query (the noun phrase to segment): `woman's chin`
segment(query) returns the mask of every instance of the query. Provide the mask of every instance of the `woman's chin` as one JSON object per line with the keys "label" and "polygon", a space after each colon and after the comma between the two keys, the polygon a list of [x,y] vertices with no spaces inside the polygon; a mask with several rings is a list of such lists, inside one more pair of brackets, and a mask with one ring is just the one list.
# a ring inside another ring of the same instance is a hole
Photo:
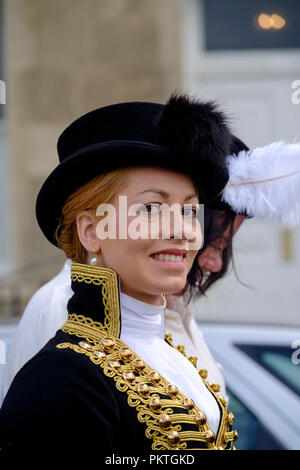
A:
{"label": "woman's chin", "polygon": [[186,280],[182,280],[184,281],[180,281],[171,283],[162,283],[162,286],[161,286],[164,290],[164,294],[169,295],[174,295],[178,294],[182,291],[185,286],[186,282]]}

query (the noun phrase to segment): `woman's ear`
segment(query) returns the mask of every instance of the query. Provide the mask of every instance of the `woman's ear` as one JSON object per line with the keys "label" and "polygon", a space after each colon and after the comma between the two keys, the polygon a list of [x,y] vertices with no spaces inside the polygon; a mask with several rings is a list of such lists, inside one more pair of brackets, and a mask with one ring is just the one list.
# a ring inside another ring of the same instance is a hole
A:
{"label": "woman's ear", "polygon": [[87,252],[91,253],[95,251],[96,252],[100,252],[100,241],[96,234],[96,225],[97,223],[95,219],[91,216],[89,212],[84,211],[79,213],[76,219],[78,235],[81,243]]}

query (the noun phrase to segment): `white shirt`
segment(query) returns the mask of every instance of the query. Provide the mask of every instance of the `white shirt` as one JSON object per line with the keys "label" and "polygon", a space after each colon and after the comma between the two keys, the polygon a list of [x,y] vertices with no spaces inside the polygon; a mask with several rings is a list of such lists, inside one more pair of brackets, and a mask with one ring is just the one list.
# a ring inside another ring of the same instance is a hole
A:
{"label": "white shirt", "polygon": [[194,304],[191,302],[185,307],[184,296],[168,296],[168,306],[172,308],[166,308],[165,321],[165,333],[172,333],[173,342],[176,346],[181,345],[185,345],[185,352],[187,356],[192,356],[197,357],[197,368],[208,370],[208,376],[207,381],[219,384],[221,388],[220,395],[228,400],[224,378],[221,372],[222,368],[221,364],[217,363],[213,357],[206,343],[202,333],[195,320],[196,313]]}
{"label": "white shirt", "polygon": [[120,339],[133,349],[147,364],[158,372],[168,381],[177,386],[180,391],[186,396],[193,399],[195,403],[206,416],[209,424],[213,432],[217,433],[220,419],[220,413],[218,405],[214,397],[205,385],[192,363],[177,350],[170,346],[164,339],[164,335],[161,327],[163,320],[164,309],[161,307],[142,302],[121,292],[120,296],[121,312],[121,332]]}

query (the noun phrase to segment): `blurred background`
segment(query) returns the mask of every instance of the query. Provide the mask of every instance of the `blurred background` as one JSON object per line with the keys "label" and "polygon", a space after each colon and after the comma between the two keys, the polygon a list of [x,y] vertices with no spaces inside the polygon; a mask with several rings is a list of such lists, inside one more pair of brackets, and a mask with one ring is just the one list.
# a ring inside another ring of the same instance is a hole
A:
{"label": "blurred background", "polygon": [[[231,117],[231,128],[251,148],[282,140],[300,140],[300,106],[295,98],[297,81],[300,77],[300,3],[295,0],[86,0],[0,0],[0,79],[6,83],[6,104],[0,104],[0,319],[3,325],[16,324],[31,294],[59,271],[65,257],[43,237],[35,219],[35,201],[37,193],[46,177],[58,162],[56,147],[58,135],[71,121],[94,108],[122,101],[140,100],[165,102],[173,90],[192,93],[200,97],[216,99]],[[300,229],[283,229],[274,222],[248,220],[243,224],[234,241],[234,262],[240,283],[233,272],[209,291],[207,297],[197,301],[197,318],[215,355],[224,368],[226,377],[232,384],[232,400],[249,430],[243,434],[254,438],[241,444],[245,448],[288,448],[300,445],[294,435],[300,435],[299,421],[300,365],[292,362],[292,342],[300,339],[299,275],[300,261]],[[274,412],[275,401],[270,404],[270,397],[277,385],[286,409]],[[285,439],[279,441],[275,430],[286,424]],[[249,369],[256,367],[250,379],[241,377],[240,370]],[[217,349],[216,338],[218,334],[228,342]],[[245,380],[250,380],[249,385],[241,392]],[[238,355],[230,357],[229,348]]]}

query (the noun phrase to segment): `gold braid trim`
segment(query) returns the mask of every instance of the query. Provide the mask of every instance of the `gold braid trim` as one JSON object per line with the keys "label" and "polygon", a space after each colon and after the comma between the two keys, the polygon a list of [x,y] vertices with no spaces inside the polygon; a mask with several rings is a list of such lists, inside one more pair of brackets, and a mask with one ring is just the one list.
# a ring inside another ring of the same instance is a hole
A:
{"label": "gold braid trim", "polygon": [[173,342],[172,334],[165,334],[165,338],[168,343],[173,347],[183,354],[187,359],[189,359],[197,370],[204,383],[208,389],[213,395],[219,404],[222,412],[221,420],[217,436],[216,445],[220,447],[226,446],[227,443],[235,441],[237,438],[237,433],[235,430],[231,431],[228,431],[230,425],[228,416],[227,403],[224,397],[218,395],[220,388],[219,384],[214,384],[207,381],[205,379],[207,375],[207,371],[203,369],[198,370],[197,365],[198,358],[193,356],[188,357],[185,353],[185,346],[181,345],[175,346]]}
{"label": "gold braid trim", "polygon": [[[220,445],[225,448],[231,437],[228,432],[225,439],[224,430],[229,431],[223,414],[223,424],[220,428],[216,441],[210,442],[211,432],[208,422],[202,425],[196,421],[197,414],[203,414],[194,403],[190,410],[186,404],[187,397],[136,355],[134,351],[118,338],[107,335],[101,325],[89,318],[72,314],[61,329],[67,333],[85,339],[77,344],[67,342],[58,344],[57,349],[71,349],[77,353],[85,355],[95,364],[100,366],[106,376],[114,379],[116,388],[121,392],[126,392],[128,405],[136,409],[139,422],[146,424],[145,436],[153,441],[151,448],[155,450],[188,450],[188,443],[202,442],[205,449],[218,449]],[[182,424],[187,424],[194,427],[194,430],[182,430]],[[160,406],[156,409],[153,405],[153,398],[157,399]],[[153,383],[153,373],[159,378],[159,383]],[[139,360],[142,367],[137,368],[136,360]],[[124,351],[128,353],[129,357],[124,357]],[[92,342],[87,342],[88,337]],[[183,412],[179,412],[180,408]]]}
{"label": "gold braid trim", "polygon": [[[120,320],[119,297],[118,274],[113,270],[108,268],[104,268],[96,266],[92,266],[73,262],[71,266],[71,280],[77,282],[82,282],[102,287],[102,300],[104,308],[104,314],[105,316],[103,325],[99,322],[95,326],[101,329],[111,336],[119,337],[120,333]],[[81,319],[81,324],[84,323],[84,315]],[[76,328],[76,324],[72,326]]]}
{"label": "gold braid trim", "polygon": [[[74,334],[79,337],[84,338],[90,343],[94,345],[99,343],[99,331],[106,335],[107,331],[103,325],[103,324],[99,322],[95,322],[88,317],[83,316],[85,315],[70,314],[68,316],[68,320],[61,328],[61,330],[67,333]],[[95,326],[97,330],[95,334]]]}

